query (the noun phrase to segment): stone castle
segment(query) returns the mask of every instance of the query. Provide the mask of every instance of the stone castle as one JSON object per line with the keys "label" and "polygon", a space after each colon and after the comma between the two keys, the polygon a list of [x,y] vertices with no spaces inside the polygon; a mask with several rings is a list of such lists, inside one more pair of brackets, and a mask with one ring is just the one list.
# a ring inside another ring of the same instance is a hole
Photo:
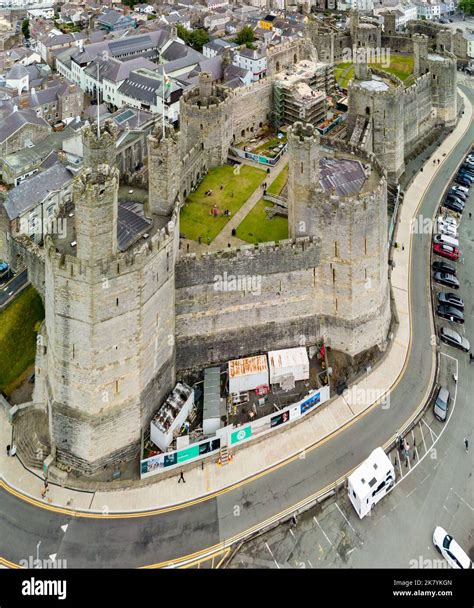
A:
{"label": "stone castle", "polygon": [[[448,112],[446,86],[434,93],[440,79],[448,79],[443,55],[441,61],[431,58],[423,41],[418,43],[416,87],[430,80],[430,119],[420,110],[419,136],[414,136],[400,113],[409,96],[397,82],[370,72],[366,65],[358,66],[349,98],[350,141],[329,143],[309,124],[296,123],[289,129],[288,240],[199,255],[183,255],[179,247],[179,211],[183,200],[210,168],[226,163],[230,146],[263,128],[271,118],[272,77],[242,90],[230,91],[213,83],[207,74],[200,75],[199,86],[181,98],[180,132],[158,130],[148,140],[149,195],[143,211],[122,207],[118,200],[119,177],[114,158],[116,132],[112,123],[106,122],[98,132],[90,126],[83,130],[84,169],[74,180],[72,213],[63,211],[68,220],[68,237],[64,240],[48,234],[42,248],[21,237],[9,239],[5,256],[15,265],[21,259],[28,265],[30,279],[44,299],[46,315],[38,340],[34,402],[47,412],[52,449],[58,461],[90,474],[119,458],[128,458],[138,452],[142,431],[173,387],[178,373],[277,348],[317,344],[322,338],[328,346],[353,356],[377,345],[385,348],[391,317],[388,271],[387,181],[401,175],[408,138],[424,137],[427,121],[453,123],[457,114]],[[260,277],[259,293],[215,290],[216,277],[227,275]],[[274,63],[303,58],[310,46],[305,43],[285,50],[289,58],[273,57]],[[124,226],[141,226],[133,236]],[[455,87],[455,76],[449,76],[450,87]],[[358,140],[352,135],[356,130],[362,133]],[[380,138],[386,132],[387,144]]]}

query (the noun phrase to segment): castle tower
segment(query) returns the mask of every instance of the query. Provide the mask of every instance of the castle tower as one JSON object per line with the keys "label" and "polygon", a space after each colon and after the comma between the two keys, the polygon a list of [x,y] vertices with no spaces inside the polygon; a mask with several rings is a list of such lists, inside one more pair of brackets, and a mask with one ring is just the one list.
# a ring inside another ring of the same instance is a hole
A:
{"label": "castle tower", "polygon": [[357,50],[357,55],[354,59],[354,76],[356,80],[365,81],[370,78],[369,74],[369,70],[367,60],[367,53],[365,48]]}
{"label": "castle tower", "polygon": [[414,64],[414,76],[418,77],[427,72],[428,70],[427,63],[428,49],[429,37],[423,34],[419,34],[415,33],[412,37],[413,42]]}
{"label": "castle tower", "polygon": [[436,115],[437,121],[443,123],[447,126],[451,126],[455,124],[457,119],[457,60],[455,55],[447,52],[437,54],[428,54],[426,63],[431,75],[432,104],[436,111]]}
{"label": "castle tower", "polygon": [[289,130],[288,144],[289,148],[289,162],[288,183],[292,196],[288,198],[288,216],[289,238],[296,238],[313,234],[313,224],[315,213],[316,191],[319,191],[320,155],[320,136],[311,124],[296,123]]}
{"label": "castle tower", "polygon": [[114,169],[117,131],[111,120],[107,121],[98,138],[95,129],[91,127],[86,127],[83,133],[84,163],[85,172],[87,176],[86,180],[76,180],[73,187],[75,200],[77,256],[89,262],[94,263],[117,253],[118,184],[119,180],[118,170]]}
{"label": "castle tower", "polygon": [[200,73],[198,87],[185,93],[180,99],[180,122],[181,136],[184,143],[184,153],[188,152],[197,144],[206,153],[209,168],[221,165],[226,162],[232,136],[232,110],[230,106],[231,99],[227,90],[223,87],[213,85],[211,74]]}
{"label": "castle tower", "polygon": [[353,79],[349,85],[349,115],[348,122],[349,130],[352,131],[351,144],[373,152],[387,172],[389,180],[395,182],[404,171],[404,140],[403,87],[388,78],[384,80],[369,79],[365,80]]}
{"label": "castle tower", "polygon": [[157,223],[147,229],[149,236],[145,242],[141,238],[122,251],[117,246],[117,204],[119,181],[116,169],[107,164],[90,165],[90,158],[103,159],[110,158],[113,138],[109,125],[104,125],[98,138],[93,130],[86,128],[83,132],[86,166],[76,178],[73,190],[74,216],[67,219],[69,231],[74,229],[68,222],[76,222],[77,248],[70,248],[70,240],[49,234],[45,240],[45,317],[36,358],[35,402],[43,404],[48,414],[53,452],[59,462],[90,474],[107,464],[136,455],[139,450],[141,432],[175,383],[175,289],[174,270],[179,248],[179,219],[175,211],[166,228]]}
{"label": "castle tower", "polygon": [[160,128],[148,137],[148,170],[149,181],[148,213],[165,216],[171,215],[179,193],[181,171],[181,161],[179,133],[170,128],[166,132],[164,139]]}
{"label": "castle tower", "polygon": [[[313,126],[296,123],[289,130],[289,167],[288,198],[290,232],[295,233],[294,221],[304,224],[305,236],[316,237],[320,244],[320,263],[315,272],[316,302],[321,321],[322,332],[329,337],[331,346],[351,354],[358,353],[376,343],[384,345],[390,321],[390,307],[388,270],[386,177],[383,170],[371,154],[352,155],[342,146],[322,156],[319,150],[319,139]],[[362,186],[347,194],[330,187],[322,178],[320,183],[315,165],[325,163],[326,168],[342,179],[345,172],[357,171],[361,173]]]}
{"label": "castle tower", "polygon": [[384,35],[387,36],[392,36],[396,35],[396,12],[390,11],[383,15]]}
{"label": "castle tower", "polygon": [[437,52],[446,52],[453,53],[453,34],[450,29],[447,29],[436,32],[436,48]]}

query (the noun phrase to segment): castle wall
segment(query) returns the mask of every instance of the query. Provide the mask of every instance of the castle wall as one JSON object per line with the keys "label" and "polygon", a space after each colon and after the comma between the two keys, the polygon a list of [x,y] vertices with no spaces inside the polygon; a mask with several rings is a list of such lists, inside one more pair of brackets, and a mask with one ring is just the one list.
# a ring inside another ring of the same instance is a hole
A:
{"label": "castle wall", "polygon": [[403,91],[403,97],[404,147],[404,154],[405,158],[409,157],[426,137],[429,136],[436,125],[436,115],[433,109],[432,99],[431,78],[431,74],[424,74],[418,78],[414,84]]}

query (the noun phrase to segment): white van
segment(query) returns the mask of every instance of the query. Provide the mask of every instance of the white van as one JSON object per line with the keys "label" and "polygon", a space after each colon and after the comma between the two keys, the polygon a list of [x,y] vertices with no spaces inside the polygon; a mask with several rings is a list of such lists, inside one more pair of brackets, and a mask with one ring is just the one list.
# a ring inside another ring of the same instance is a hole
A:
{"label": "white van", "polygon": [[438,219],[438,231],[442,234],[456,238],[458,237],[458,233],[457,228],[450,223],[444,221],[440,219],[439,221]]}
{"label": "white van", "polygon": [[439,234],[434,236],[434,243],[447,245],[453,247],[459,248],[459,242],[457,238],[443,234]]}
{"label": "white van", "polygon": [[348,478],[348,492],[349,498],[355,509],[361,519],[373,509],[376,503],[380,501],[390,490],[394,486],[395,480],[395,470],[390,458],[385,453],[381,447],[377,447],[370,455]]}

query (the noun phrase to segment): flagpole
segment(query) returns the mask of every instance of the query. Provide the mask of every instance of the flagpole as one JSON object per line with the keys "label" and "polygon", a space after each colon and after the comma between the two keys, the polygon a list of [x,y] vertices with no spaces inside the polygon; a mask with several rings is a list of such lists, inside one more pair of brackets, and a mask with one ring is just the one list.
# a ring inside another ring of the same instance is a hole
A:
{"label": "flagpole", "polygon": [[162,80],[163,80],[162,85],[162,130],[163,140],[165,137],[165,69],[163,65]]}

